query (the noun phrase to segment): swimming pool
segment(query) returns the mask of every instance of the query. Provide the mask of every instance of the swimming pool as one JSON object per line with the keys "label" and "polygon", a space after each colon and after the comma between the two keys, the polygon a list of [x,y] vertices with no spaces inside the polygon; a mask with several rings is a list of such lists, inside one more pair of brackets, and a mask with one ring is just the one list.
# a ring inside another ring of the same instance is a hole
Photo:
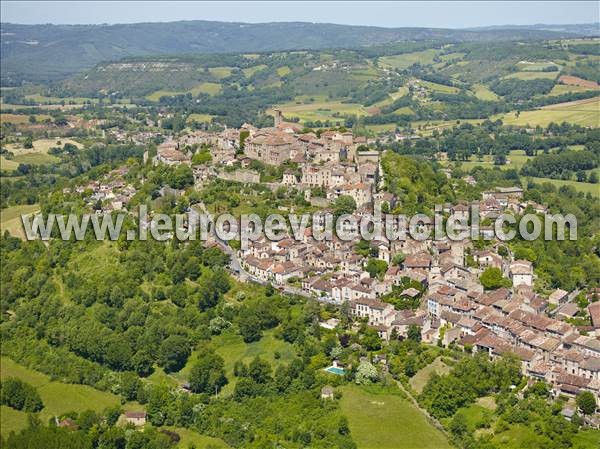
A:
{"label": "swimming pool", "polygon": [[343,368],[336,367],[332,366],[329,367],[324,369],[326,371],[333,374],[340,375],[344,375],[345,372]]}

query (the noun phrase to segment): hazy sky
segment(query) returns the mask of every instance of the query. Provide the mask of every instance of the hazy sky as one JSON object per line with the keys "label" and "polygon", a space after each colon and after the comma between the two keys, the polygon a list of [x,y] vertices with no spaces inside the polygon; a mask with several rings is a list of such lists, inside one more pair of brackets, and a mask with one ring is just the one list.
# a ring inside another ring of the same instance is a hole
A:
{"label": "hazy sky", "polygon": [[3,22],[30,24],[43,23],[66,24],[130,23],[135,22],[187,20],[205,20],[251,22],[302,21],[394,27],[410,26],[455,28],[491,25],[546,23],[545,24],[587,23],[600,21],[599,3],[595,1],[585,2],[562,2],[558,1],[530,2],[511,1],[507,2],[344,2],[175,2],[144,2],[140,1],[120,2],[71,1],[63,2],[42,1],[38,2],[1,0],[1,16]]}

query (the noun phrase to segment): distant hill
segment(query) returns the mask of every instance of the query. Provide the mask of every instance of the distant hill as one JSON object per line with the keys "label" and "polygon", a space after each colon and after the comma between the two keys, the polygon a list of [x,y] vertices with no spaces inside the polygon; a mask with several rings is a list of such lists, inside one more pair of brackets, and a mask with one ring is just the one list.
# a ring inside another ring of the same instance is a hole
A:
{"label": "distant hill", "polygon": [[488,31],[511,30],[527,30],[550,31],[561,33],[572,33],[584,36],[600,36],[600,22],[595,23],[579,24],[565,24],[549,25],[545,24],[523,25],[511,25],[493,26],[469,28],[468,30],[475,31]]}
{"label": "distant hill", "polygon": [[434,40],[455,42],[546,39],[578,35],[570,30],[518,29],[457,30],[424,28],[388,28],[295,22],[254,24],[204,21],[181,21],[168,23],[145,23],[110,25],[22,25],[7,23],[1,24],[1,81],[3,86],[20,84],[23,80],[38,82],[61,78],[93,66],[102,61],[112,61],[131,56],[213,53],[235,53],[303,49],[352,48],[404,41]]}

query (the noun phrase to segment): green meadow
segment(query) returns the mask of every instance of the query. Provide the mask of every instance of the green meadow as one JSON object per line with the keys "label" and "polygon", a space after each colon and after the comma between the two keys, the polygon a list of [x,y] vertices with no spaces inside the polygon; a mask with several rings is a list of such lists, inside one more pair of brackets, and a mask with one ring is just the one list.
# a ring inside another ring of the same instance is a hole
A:
{"label": "green meadow", "polygon": [[7,231],[12,235],[16,237],[24,238],[24,233],[21,219],[21,215],[26,214],[32,214],[39,211],[39,204],[34,204],[32,205],[24,205],[12,206],[0,210],[0,232],[3,233]]}
{"label": "green meadow", "polygon": [[378,61],[384,67],[390,67],[396,69],[405,69],[414,64],[419,63],[423,65],[432,64],[434,58],[439,52],[438,50],[432,49],[422,51],[402,54],[398,55],[386,56],[380,57]]}
{"label": "green meadow", "polygon": [[359,449],[396,449],[400,447],[414,449],[448,449],[453,447],[442,432],[432,425],[422,413],[410,402],[400,394],[400,390],[395,387],[382,388],[378,387],[367,388],[354,385],[348,385],[339,389],[342,393],[341,406],[343,413],[348,419],[352,437]]}
{"label": "green meadow", "polygon": [[432,363],[421,369],[411,378],[409,382],[413,390],[418,394],[420,394],[431,376],[434,373],[441,375],[446,374],[450,371],[450,367],[447,365],[438,357]]}
{"label": "green meadow", "polygon": [[329,120],[334,122],[339,121],[343,121],[342,115],[357,115],[359,116],[368,115],[368,113],[362,105],[351,103],[344,103],[333,101],[328,102],[317,102],[306,104],[286,103],[277,106],[287,118],[297,118],[302,122],[319,120],[324,121]]}
{"label": "green meadow", "polygon": [[519,114],[512,112],[491,117],[491,120],[501,119],[505,125],[526,126],[534,127],[538,125],[546,128],[551,122],[558,123],[566,122],[583,126],[596,127],[600,127],[600,97],[594,97],[594,98],[583,100],[546,106],[540,109],[529,111],[523,111]]}
{"label": "green meadow", "polygon": [[[292,345],[274,337],[273,331],[269,331],[264,333],[262,338],[258,341],[250,343],[245,343],[240,335],[230,332],[225,332],[219,336],[212,338],[216,351],[224,360],[226,376],[230,382],[223,389],[222,394],[227,395],[232,393],[236,382],[236,378],[233,373],[234,365],[237,361],[241,361],[247,364],[257,356],[267,360],[272,366],[274,370],[279,363],[287,363],[293,359],[295,351]],[[190,370],[197,357],[195,350],[183,369],[173,376],[182,382],[187,381]],[[279,355],[277,359],[275,353]]]}
{"label": "green meadow", "polygon": [[[44,407],[39,414],[42,422],[46,423],[52,417],[72,411],[80,412],[84,410],[91,409],[100,412],[106,408],[120,403],[119,397],[110,393],[100,391],[88,386],[51,381],[48,376],[20,365],[8,358],[0,357],[0,375],[2,379],[9,377],[16,377],[30,384],[36,388],[42,399]],[[2,436],[6,435],[11,431],[18,431],[26,425],[26,413],[2,407],[2,412],[0,419]]]}

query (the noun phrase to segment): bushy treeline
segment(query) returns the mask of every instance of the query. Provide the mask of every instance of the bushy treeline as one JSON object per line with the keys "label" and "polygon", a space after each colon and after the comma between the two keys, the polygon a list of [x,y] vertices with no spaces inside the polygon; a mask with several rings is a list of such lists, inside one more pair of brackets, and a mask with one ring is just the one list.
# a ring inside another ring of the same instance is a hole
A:
{"label": "bushy treeline", "polygon": [[97,413],[92,410],[85,410],[79,413],[68,413],[60,418],[69,419],[69,427],[58,427],[53,417],[48,426],[43,425],[37,417],[29,415],[28,424],[26,428],[17,433],[12,432],[7,438],[2,440],[2,447],[10,449],[90,449],[95,448],[118,449],[169,449],[175,447],[181,438],[178,433],[164,429],[148,428],[143,431],[135,431],[115,424],[121,412],[120,407],[106,409],[103,413]]}
{"label": "bushy treeline", "polygon": [[[597,167],[599,163],[600,153],[594,152],[587,150],[581,151],[564,151],[556,153],[541,154],[526,163],[521,170],[522,174],[526,176],[555,178],[559,179],[563,178],[570,179],[573,173],[582,170],[589,170]],[[600,151],[600,145],[597,146]]]}
{"label": "bushy treeline", "polygon": [[9,377],[0,382],[0,403],[15,409],[27,412],[39,412],[44,406],[41,398],[35,387],[17,378]]}
{"label": "bushy treeline", "polygon": [[419,397],[419,401],[436,419],[451,416],[460,408],[471,404],[478,398],[494,392],[505,392],[510,390],[511,385],[517,385],[521,382],[520,363],[516,358],[510,357],[502,358],[495,361],[490,361],[487,355],[482,353],[475,356],[462,359],[448,375],[433,374]]}
{"label": "bushy treeline", "polygon": [[509,79],[502,79],[491,84],[491,89],[499,95],[510,101],[528,100],[537,95],[548,94],[554,85],[554,80],[550,79],[544,79],[522,80],[514,78]]}

